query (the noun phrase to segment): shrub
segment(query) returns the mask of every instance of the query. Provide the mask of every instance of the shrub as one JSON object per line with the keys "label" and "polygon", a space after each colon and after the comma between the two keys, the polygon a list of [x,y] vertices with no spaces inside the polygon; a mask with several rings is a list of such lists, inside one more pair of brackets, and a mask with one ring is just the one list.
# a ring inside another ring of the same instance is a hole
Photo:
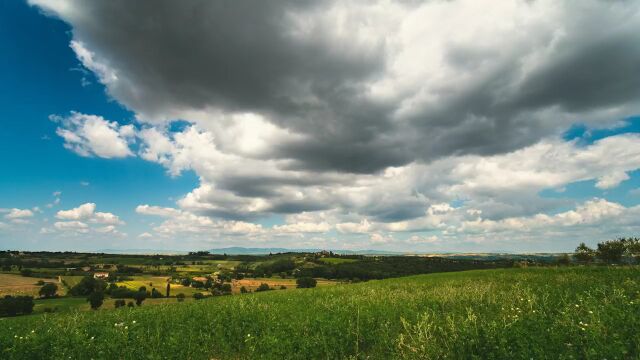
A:
{"label": "shrub", "polygon": [[90,305],[93,310],[97,310],[100,306],[101,307],[104,301],[104,293],[98,291],[94,291],[87,297],[87,301],[91,304]]}
{"label": "shrub", "polygon": [[318,282],[314,279],[310,277],[301,277],[296,280],[297,287],[300,288],[312,288],[316,287],[317,283]]}
{"label": "shrub", "polygon": [[232,288],[231,284],[226,283],[221,285],[220,289],[223,294],[231,294],[232,292]]}
{"label": "shrub", "polygon": [[185,299],[185,295],[182,293],[180,293],[176,295],[176,298],[178,302],[183,302]]}
{"label": "shrub", "polygon": [[204,298],[204,295],[201,293],[195,293],[194,292],[193,297],[195,300],[199,300]]}
{"label": "shrub", "polygon": [[153,288],[151,293],[151,297],[154,298],[161,298],[164,296],[161,293],[154,288]]}
{"label": "shrub", "polygon": [[117,299],[114,303],[115,308],[125,307],[126,303],[124,299]]}
{"label": "shrub", "polygon": [[33,297],[29,296],[13,296],[7,295],[3,298],[0,298],[0,316],[14,316],[19,315],[32,314],[34,305]]}
{"label": "shrub", "polygon": [[284,285],[281,285],[280,288],[282,290],[284,290],[288,288]]}
{"label": "shrub", "polygon": [[47,298],[55,297],[58,289],[57,285],[53,283],[46,283],[41,287],[39,291],[39,295],[42,297]]}
{"label": "shrub", "polygon": [[267,283],[261,283],[257,289],[256,288],[256,292],[268,291],[271,290],[271,289]]}
{"label": "shrub", "polygon": [[31,269],[25,269],[27,268],[20,270],[20,274],[23,276],[27,277],[32,276],[33,272]]}
{"label": "shrub", "polygon": [[248,291],[245,286],[243,286],[240,288],[240,292],[243,293],[248,293]]}
{"label": "shrub", "polygon": [[133,307],[135,306],[133,301],[129,301],[127,304],[128,307]]}

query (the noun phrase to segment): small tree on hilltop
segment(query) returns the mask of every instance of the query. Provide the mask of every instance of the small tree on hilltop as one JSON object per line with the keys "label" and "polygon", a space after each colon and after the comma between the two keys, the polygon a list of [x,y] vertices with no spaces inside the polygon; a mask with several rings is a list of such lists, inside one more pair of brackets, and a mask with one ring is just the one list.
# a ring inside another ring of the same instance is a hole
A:
{"label": "small tree on hilltop", "polygon": [[311,277],[301,277],[296,280],[297,287],[300,288],[312,288],[316,287],[317,283],[317,281]]}
{"label": "small tree on hilltop", "polygon": [[90,304],[90,305],[93,310],[97,310],[100,306],[101,307],[104,301],[104,293],[95,291],[88,296],[87,300]]}
{"label": "small tree on hilltop", "polygon": [[595,251],[589,247],[583,242],[576,248],[574,253],[574,257],[578,262],[583,263],[588,263],[592,262],[595,256]]}
{"label": "small tree on hilltop", "polygon": [[58,289],[57,285],[53,283],[47,283],[43,285],[39,291],[39,295],[42,297],[46,298],[50,298],[55,297]]}

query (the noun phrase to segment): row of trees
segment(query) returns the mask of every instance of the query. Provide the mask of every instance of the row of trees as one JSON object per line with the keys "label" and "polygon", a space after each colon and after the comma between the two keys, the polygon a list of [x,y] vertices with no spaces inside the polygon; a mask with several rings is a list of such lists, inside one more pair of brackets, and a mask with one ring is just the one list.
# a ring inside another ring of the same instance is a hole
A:
{"label": "row of trees", "polygon": [[614,240],[610,240],[598,243],[596,249],[592,249],[583,242],[575,249],[573,256],[577,262],[585,264],[591,263],[597,261],[608,264],[629,263],[640,263],[640,238],[629,238],[619,238]]}

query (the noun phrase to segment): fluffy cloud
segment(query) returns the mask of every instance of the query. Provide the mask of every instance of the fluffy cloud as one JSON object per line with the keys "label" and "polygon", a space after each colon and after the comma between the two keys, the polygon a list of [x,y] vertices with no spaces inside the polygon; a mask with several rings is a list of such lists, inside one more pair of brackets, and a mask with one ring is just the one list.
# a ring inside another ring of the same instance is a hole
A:
{"label": "fluffy cloud", "polygon": [[33,213],[31,210],[27,209],[20,209],[14,208],[9,210],[8,215],[7,213],[4,217],[7,219],[12,220],[28,218],[33,217]]}
{"label": "fluffy cloud", "polygon": [[57,212],[56,217],[62,220],[76,220],[87,219],[93,216],[95,211],[96,205],[95,203],[85,203],[75,208],[68,210],[62,210]]}
{"label": "fluffy cloud", "polygon": [[52,228],[43,228],[40,232],[46,234],[51,233],[55,233],[56,230],[65,233],[70,233],[87,234],[91,232],[95,234],[108,234],[120,236],[126,235],[118,230],[117,226],[125,224],[117,215],[105,212],[96,212],[96,203],[86,203],[74,208],[67,210],[61,210],[56,213],[56,218],[60,220],[54,223]]}
{"label": "fluffy cloud", "polygon": [[56,131],[57,134],[65,140],[64,147],[82,156],[96,156],[104,158],[119,158],[133,155],[129,147],[129,143],[134,137],[134,129],[133,125],[120,125],[116,122],[110,122],[99,116],[82,114],[73,111],[69,117],[52,116],[51,118],[60,124]]}

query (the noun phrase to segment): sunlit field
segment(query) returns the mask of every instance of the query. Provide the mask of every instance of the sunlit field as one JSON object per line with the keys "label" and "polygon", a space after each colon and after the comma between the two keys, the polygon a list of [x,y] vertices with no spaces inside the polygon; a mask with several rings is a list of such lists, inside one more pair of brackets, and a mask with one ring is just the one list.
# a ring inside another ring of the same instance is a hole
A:
{"label": "sunlit field", "polygon": [[0,359],[86,359],[142,358],[225,359],[252,358],[282,359],[339,358],[385,359],[396,358],[435,359],[449,358],[516,359],[637,359],[640,355],[640,270],[635,267],[593,267],[506,269],[434,274],[294,291],[278,291],[214,297],[186,303],[168,302],[154,306],[111,310],[46,314],[0,319]]}

